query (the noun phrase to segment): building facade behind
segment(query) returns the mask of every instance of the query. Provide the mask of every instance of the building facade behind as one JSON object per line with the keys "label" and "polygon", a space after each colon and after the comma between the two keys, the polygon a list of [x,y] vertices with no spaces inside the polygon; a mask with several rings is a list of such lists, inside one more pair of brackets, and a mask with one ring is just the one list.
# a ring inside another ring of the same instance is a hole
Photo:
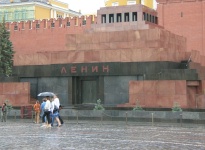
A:
{"label": "building facade behind", "polygon": [[[37,94],[44,91],[51,91],[59,94],[63,106],[94,104],[97,99],[101,99],[104,106],[111,107],[135,107],[137,99],[143,107],[150,108],[171,108],[176,101],[183,107],[191,109],[198,108],[205,108],[205,103],[203,97],[203,89],[205,89],[204,63],[205,57],[199,53],[199,50],[187,50],[187,38],[168,31],[158,24],[158,19],[157,12],[154,10],[142,5],[126,5],[128,6],[107,7],[99,9],[97,18],[92,16],[88,17],[83,16],[79,18],[75,17],[73,18],[42,20],[31,21],[32,29],[29,22],[20,22],[6,23],[11,35],[11,39],[14,45],[15,52],[14,65],[14,74],[18,77],[17,82],[30,82],[30,94],[32,98],[38,98]],[[4,89],[2,96],[6,91]]]}
{"label": "building facade behind", "polygon": [[4,18],[6,22],[24,21],[29,20],[38,20],[56,18],[61,18],[79,16],[81,15],[81,13],[73,11],[68,8],[68,4],[59,1],[51,0],[16,0],[10,1],[2,0],[4,1],[0,1],[0,21],[4,20],[2,19]]}
{"label": "building facade behind", "polygon": [[154,8],[154,0],[105,0],[105,5],[106,7],[111,6],[123,6],[127,5],[140,4],[144,5],[150,8]]}

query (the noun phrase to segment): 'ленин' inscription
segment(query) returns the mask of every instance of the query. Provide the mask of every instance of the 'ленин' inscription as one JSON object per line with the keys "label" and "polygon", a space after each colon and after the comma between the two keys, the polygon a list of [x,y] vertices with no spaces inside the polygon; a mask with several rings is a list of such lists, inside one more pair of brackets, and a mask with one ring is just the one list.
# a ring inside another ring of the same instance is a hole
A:
{"label": "'\u043b\u0435\u043d\u0438\u043d' inscription", "polygon": [[61,68],[61,74],[65,74],[69,73],[73,74],[80,73],[99,73],[97,72],[109,73],[109,67],[108,65],[106,66],[72,66],[68,68],[64,67]]}

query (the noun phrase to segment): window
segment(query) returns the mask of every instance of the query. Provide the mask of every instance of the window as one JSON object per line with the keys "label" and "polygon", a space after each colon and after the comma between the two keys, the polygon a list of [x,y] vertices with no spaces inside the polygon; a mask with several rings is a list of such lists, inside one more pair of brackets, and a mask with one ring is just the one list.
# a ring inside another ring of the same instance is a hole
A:
{"label": "window", "polygon": [[149,21],[149,14],[145,14],[148,16],[146,18],[148,19],[145,21]]}
{"label": "window", "polygon": [[18,30],[18,26],[16,24],[14,27],[14,30]]}
{"label": "window", "polygon": [[55,27],[55,23],[52,22],[51,25],[52,28]]}
{"label": "window", "polygon": [[40,24],[38,22],[36,25],[36,29],[39,29],[40,28]]}
{"label": "window", "polygon": [[129,0],[128,2],[127,0],[127,5],[132,5],[136,4],[136,0],[134,1]]}
{"label": "window", "polygon": [[6,12],[5,13],[5,17],[4,15],[6,21],[7,19],[8,21],[8,14],[10,13]]}
{"label": "window", "polygon": [[119,6],[119,2],[114,2],[113,1],[112,6]]}
{"label": "window", "polygon": [[155,23],[155,16],[152,16],[152,23]]}
{"label": "window", "polygon": [[117,22],[122,22],[122,17],[121,13],[117,13]]}
{"label": "window", "polygon": [[82,25],[86,25],[86,20],[83,20],[82,23]]}
{"label": "window", "polygon": [[17,20],[19,19],[19,13],[20,12],[16,11],[14,13],[14,19]]}
{"label": "window", "polygon": [[70,22],[68,20],[67,25],[68,26],[70,26]]}
{"label": "window", "polygon": [[125,22],[129,22],[129,12],[128,12],[124,14],[124,20]]}
{"label": "window", "polygon": [[137,12],[132,12],[132,21],[137,21]]}
{"label": "window", "polygon": [[109,23],[114,23],[114,14],[109,14]]}
{"label": "window", "polygon": [[101,23],[106,23],[106,14],[103,14],[101,17]]}
{"label": "window", "polygon": [[26,19],[26,10],[23,10],[22,13],[22,19]]}
{"label": "window", "polygon": [[62,18],[62,15],[58,14],[57,13],[57,18]]}
{"label": "window", "polygon": [[146,21],[146,14],[147,13],[143,12],[143,20]]}

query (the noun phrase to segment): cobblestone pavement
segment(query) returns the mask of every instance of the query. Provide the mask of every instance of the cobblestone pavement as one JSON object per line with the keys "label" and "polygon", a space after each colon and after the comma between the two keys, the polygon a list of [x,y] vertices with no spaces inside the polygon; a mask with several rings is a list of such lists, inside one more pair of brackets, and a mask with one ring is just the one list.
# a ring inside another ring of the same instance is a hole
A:
{"label": "cobblestone pavement", "polygon": [[165,126],[162,124],[157,126],[145,125],[140,125],[135,123],[131,123],[127,125],[123,122],[118,121],[106,122],[101,123],[100,121],[82,121],[77,124],[76,122],[66,120],[64,125],[61,127],[57,127],[47,128],[41,127],[40,128],[41,124],[34,124],[31,120],[27,119],[23,120],[20,119],[15,121],[13,120],[8,120],[6,123],[1,121],[0,126],[1,129],[0,134],[0,150],[6,149],[7,150],[13,149],[22,150],[36,150],[40,149],[49,150],[122,150],[176,150],[205,150],[205,125],[198,125],[186,127],[174,126]]}

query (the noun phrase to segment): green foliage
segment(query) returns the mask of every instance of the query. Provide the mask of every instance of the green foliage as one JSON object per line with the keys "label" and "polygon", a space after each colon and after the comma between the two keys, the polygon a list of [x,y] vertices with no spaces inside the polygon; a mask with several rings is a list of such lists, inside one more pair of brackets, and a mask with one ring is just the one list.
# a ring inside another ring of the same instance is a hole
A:
{"label": "green foliage", "polygon": [[9,100],[5,100],[6,106],[7,104],[7,108],[10,112],[11,109],[13,109],[12,105]]}
{"label": "green foliage", "polygon": [[96,104],[95,105],[94,110],[105,110],[105,108],[101,105],[101,101],[102,100],[98,99]]}
{"label": "green foliage", "polygon": [[182,110],[180,106],[177,102],[175,102],[172,108],[172,112],[181,112]]}
{"label": "green foliage", "polygon": [[136,100],[136,105],[133,109],[133,111],[143,111],[143,109],[140,105],[140,104],[139,100]]}
{"label": "green foliage", "polygon": [[10,38],[10,33],[11,32],[7,31],[5,24],[5,20],[4,19],[2,23],[0,23],[0,75],[9,76],[13,75],[12,74],[13,61],[13,57],[14,53],[12,43],[9,38]]}

